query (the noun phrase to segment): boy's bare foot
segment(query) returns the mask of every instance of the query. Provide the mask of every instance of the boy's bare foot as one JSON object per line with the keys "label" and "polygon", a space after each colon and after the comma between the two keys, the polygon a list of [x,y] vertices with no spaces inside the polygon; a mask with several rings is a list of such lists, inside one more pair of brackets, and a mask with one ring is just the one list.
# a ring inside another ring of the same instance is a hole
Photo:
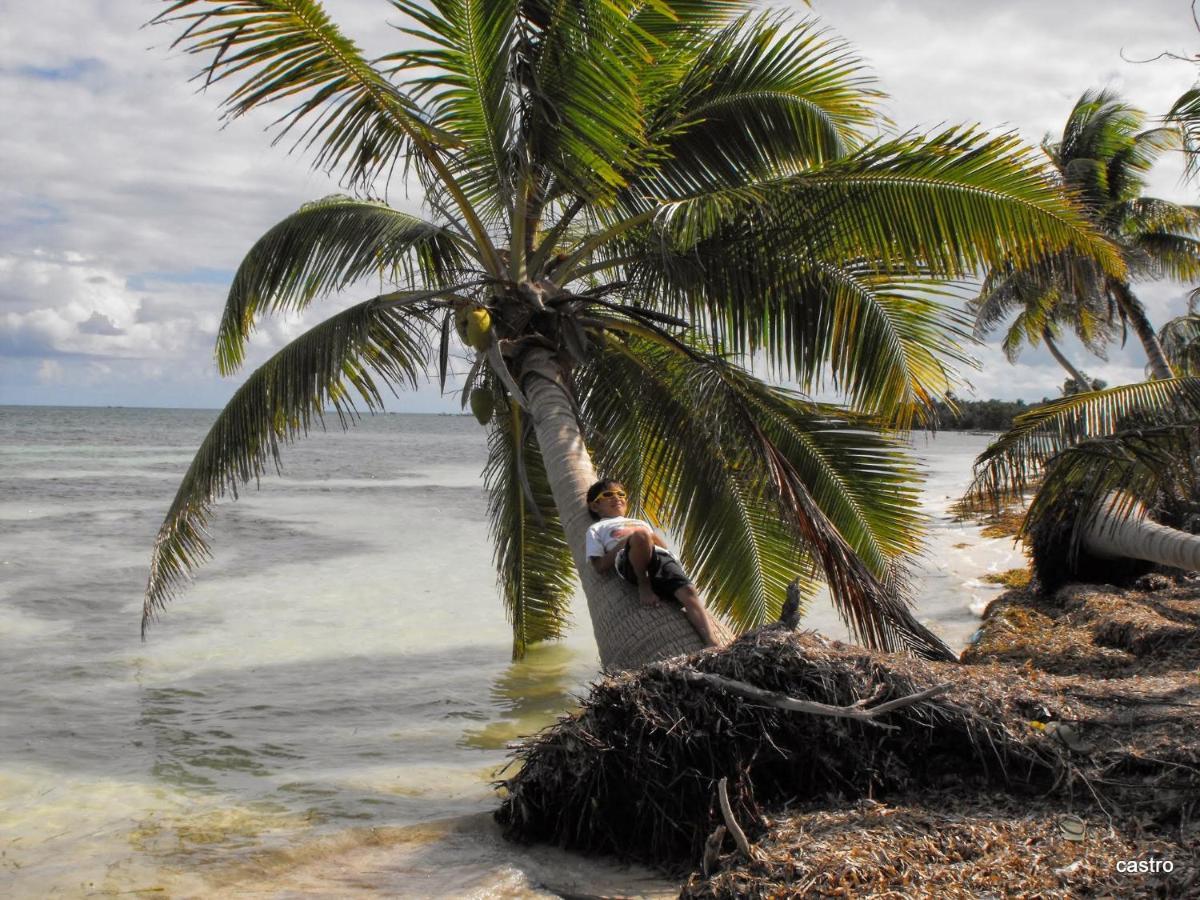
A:
{"label": "boy's bare foot", "polygon": [[651,586],[648,584],[638,586],[639,598],[643,606],[648,607],[653,607],[658,605],[662,602]]}

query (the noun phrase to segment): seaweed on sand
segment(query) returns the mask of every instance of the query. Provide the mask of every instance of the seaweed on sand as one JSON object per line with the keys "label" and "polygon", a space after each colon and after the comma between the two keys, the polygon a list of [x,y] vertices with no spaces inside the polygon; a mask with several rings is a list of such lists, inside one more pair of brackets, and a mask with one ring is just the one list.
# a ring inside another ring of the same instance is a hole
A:
{"label": "seaweed on sand", "polygon": [[[733,813],[753,841],[763,833],[763,810],[795,801],[876,797],[965,780],[1020,791],[1048,791],[1065,770],[1065,747],[1044,740],[1004,712],[1004,704],[956,666],[882,654],[780,629],[763,629],[726,647],[604,678],[594,686],[580,713],[563,719],[517,749],[521,769],[504,783],[508,793],[496,815],[511,838],[545,841],[574,849],[610,853],[676,870],[688,869],[700,860],[706,840],[722,820],[716,797],[716,783],[728,777]],[[732,679],[793,697],[845,708],[881,703],[949,683],[950,691],[893,711],[875,722],[782,710],[695,681],[694,672]]]}

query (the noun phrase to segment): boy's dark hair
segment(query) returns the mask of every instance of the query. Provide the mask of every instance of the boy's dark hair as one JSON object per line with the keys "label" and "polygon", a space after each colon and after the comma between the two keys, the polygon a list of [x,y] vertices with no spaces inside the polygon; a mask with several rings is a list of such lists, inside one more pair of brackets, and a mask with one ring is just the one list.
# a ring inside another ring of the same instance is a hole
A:
{"label": "boy's dark hair", "polygon": [[597,499],[600,493],[612,486],[625,487],[620,481],[613,479],[603,479],[596,482],[588,489],[586,497],[586,502],[589,506],[588,512],[593,520],[599,520],[601,517],[590,508],[590,504]]}

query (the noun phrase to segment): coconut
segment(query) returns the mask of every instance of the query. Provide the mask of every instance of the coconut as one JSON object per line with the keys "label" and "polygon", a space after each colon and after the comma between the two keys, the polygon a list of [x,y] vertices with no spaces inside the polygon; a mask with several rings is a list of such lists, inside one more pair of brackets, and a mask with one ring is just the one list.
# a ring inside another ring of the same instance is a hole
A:
{"label": "coconut", "polygon": [[466,342],[476,350],[486,350],[490,344],[492,325],[490,313],[486,309],[480,308],[475,308],[468,311],[466,318]]}
{"label": "coconut", "polygon": [[494,395],[490,390],[474,389],[470,393],[469,401],[473,414],[481,425],[487,425],[493,416],[495,404]]}

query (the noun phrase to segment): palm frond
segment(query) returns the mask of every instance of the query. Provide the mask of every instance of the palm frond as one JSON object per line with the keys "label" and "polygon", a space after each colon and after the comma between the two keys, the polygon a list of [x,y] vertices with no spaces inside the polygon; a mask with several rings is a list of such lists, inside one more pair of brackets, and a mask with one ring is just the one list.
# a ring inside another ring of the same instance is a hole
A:
{"label": "palm frond", "polygon": [[662,200],[692,194],[701,186],[741,184],[749,178],[791,172],[841,156],[864,140],[865,130],[876,123],[875,104],[881,95],[847,46],[811,21],[796,23],[778,15],[746,16],[714,36],[708,36],[680,60],[682,70],[647,110],[650,138],[660,144],[664,158],[633,182],[627,204],[633,210],[644,204],[641,194]]}
{"label": "palm frond", "polygon": [[452,165],[475,208],[492,217],[512,209],[514,184],[512,155],[517,131],[515,94],[511,74],[519,38],[518,0],[438,0],[431,4],[419,4],[410,0],[393,0],[393,5],[420,26],[402,30],[420,41],[422,46],[386,57],[381,62],[392,63],[401,77],[411,74],[407,81],[416,98],[430,110],[430,122],[458,139],[459,148]]}
{"label": "palm frond", "polygon": [[[1033,498],[1020,532],[1036,540],[1065,533],[1070,554],[1077,556],[1085,527],[1102,508],[1117,522],[1123,521],[1154,505],[1165,485],[1191,487],[1200,431],[1200,416],[1192,415],[1190,421],[1177,421],[1167,424],[1145,425],[1095,437],[1065,448],[1051,459],[1046,468],[1045,478]],[[1056,560],[1049,563],[1057,569]]]}
{"label": "palm frond", "polygon": [[[749,0],[669,0],[661,3],[646,3],[634,8],[633,23],[636,33],[644,35],[650,40],[652,46],[658,47],[693,36],[707,35],[726,26],[733,20],[744,14],[750,4]],[[550,2],[550,0],[533,0],[533,2]]]}
{"label": "palm frond", "polygon": [[1138,234],[1130,243],[1132,248],[1128,254],[1131,272],[1144,279],[1169,279],[1186,282],[1200,280],[1200,241],[1191,236],[1160,231],[1149,231]]}
{"label": "palm frond", "polygon": [[828,583],[837,606],[859,638],[877,647],[919,647],[922,652],[941,653],[940,642],[915,622],[899,594],[899,557],[919,545],[920,527],[911,486],[913,474],[899,448],[842,413],[765,384],[727,361],[668,340],[630,339],[608,345],[603,372],[625,371],[625,383],[597,375],[587,397],[588,420],[597,421],[596,452],[611,465],[625,465],[632,456],[643,479],[640,501],[646,510],[679,536],[685,561],[710,581],[716,608],[745,626],[777,612],[789,580],[815,560]]}
{"label": "palm frond", "polygon": [[[1098,235],[1081,210],[1068,203],[1033,154],[1012,135],[993,138],[969,129],[954,129],[926,138],[909,137],[870,145],[854,154],[795,175],[751,182],[736,189],[705,191],[660,207],[649,257],[656,260],[665,249],[683,254],[729,246],[731,263],[746,268],[766,262],[746,255],[753,252],[824,260],[836,264],[844,260],[886,261],[889,270],[946,278],[966,277],[982,268],[1007,262],[1018,266],[1032,264],[1046,254],[1069,248],[1097,260],[1104,270],[1120,276],[1125,268],[1115,248]],[[705,265],[719,264],[705,253]]]}
{"label": "palm frond", "polygon": [[[577,584],[574,564],[553,499],[541,453],[526,424],[523,411],[516,404],[498,397],[497,410],[489,435],[489,457],[484,475],[499,584],[513,633],[513,659],[522,658],[531,644],[561,637],[570,623],[569,606]],[[496,389],[493,384],[482,389]]]}
{"label": "palm frond", "polygon": [[278,119],[279,140],[302,127],[297,143],[314,148],[317,167],[344,169],[351,177],[365,181],[394,164],[412,138],[435,145],[449,139],[426,123],[416,105],[370,65],[355,44],[335,26],[317,0],[167,0],[169,7],[153,19],[153,23],[185,23],[187,28],[173,43],[189,53],[211,57],[202,74],[206,85],[232,78],[240,80],[225,100],[228,117],[238,117],[259,106],[282,101],[299,101]]}
{"label": "palm frond", "polygon": [[598,201],[626,183],[626,175],[649,150],[643,121],[640,73],[653,62],[655,49],[661,40],[638,26],[636,13],[647,5],[630,0],[526,0],[521,4],[522,16],[528,27],[514,68],[524,96],[519,122],[533,168],[553,179],[557,191]]}
{"label": "palm frond", "polygon": [[228,296],[217,337],[217,360],[221,374],[230,374],[243,362],[245,345],[260,314],[302,310],[315,298],[343,288],[371,274],[408,284],[445,285],[468,264],[455,236],[435,225],[376,202],[335,196],[307,204],[269,230],[250,250],[237,271]]}
{"label": "palm frond", "polygon": [[1175,102],[1166,117],[1166,121],[1180,129],[1185,157],[1185,176],[1194,179],[1200,170],[1200,86],[1190,89],[1182,94]]}
{"label": "palm frond", "polygon": [[416,384],[429,347],[424,328],[430,324],[422,313],[376,297],[331,317],[287,345],[252,374],[216,418],[183,479],[155,541],[143,611],[142,636],[151,620],[185,584],[191,571],[209,557],[206,532],[213,502],[227,493],[236,498],[240,484],[261,478],[271,461],[279,469],[281,447],[303,433],[331,406],[344,429],[356,413],[355,395],[372,411],[382,407],[376,376],[392,387]]}
{"label": "palm frond", "polygon": [[1200,378],[1182,377],[1127,385],[1065,397],[1040,406],[1016,418],[1012,427],[976,459],[973,481],[962,501],[965,510],[993,509],[1006,502],[1021,499],[1042,475],[1051,459],[1064,450],[1088,440],[1114,434],[1119,431],[1122,423],[1134,417],[1172,415],[1181,420],[1200,417]]}
{"label": "palm frond", "polygon": [[1177,373],[1186,376],[1200,376],[1200,313],[1192,313],[1169,320],[1159,332],[1159,339],[1168,360]]}

